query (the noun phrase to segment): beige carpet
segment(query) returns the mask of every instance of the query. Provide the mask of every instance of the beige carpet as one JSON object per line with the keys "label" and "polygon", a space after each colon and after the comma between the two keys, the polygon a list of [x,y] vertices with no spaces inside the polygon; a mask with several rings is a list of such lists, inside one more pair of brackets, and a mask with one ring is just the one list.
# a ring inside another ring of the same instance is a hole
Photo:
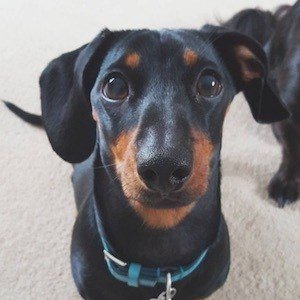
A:
{"label": "beige carpet", "polygon": [[[53,153],[43,131],[25,124],[11,114],[0,103],[0,299],[79,299],[71,277],[69,261],[69,250],[71,231],[75,216],[75,208],[69,176],[72,169]],[[224,287],[213,295],[210,299],[300,299],[300,202],[279,210],[267,197],[266,188],[268,181],[279,165],[280,150],[271,133],[269,126],[259,126],[252,119],[243,98],[239,96],[233,104],[225,125],[223,156],[223,172],[222,198],[223,208],[230,230],[232,253],[232,264],[230,274]],[[145,1],[100,0],[96,1],[62,0],[41,1],[37,0],[0,0],[0,98],[8,99],[33,112],[40,112],[38,81],[39,74],[49,60],[90,40],[104,25],[110,28],[165,27],[198,27],[207,21],[222,17],[226,18],[239,9],[259,4],[265,8],[271,8],[279,4],[279,0],[245,1],[228,0],[190,1],[161,0]]]}

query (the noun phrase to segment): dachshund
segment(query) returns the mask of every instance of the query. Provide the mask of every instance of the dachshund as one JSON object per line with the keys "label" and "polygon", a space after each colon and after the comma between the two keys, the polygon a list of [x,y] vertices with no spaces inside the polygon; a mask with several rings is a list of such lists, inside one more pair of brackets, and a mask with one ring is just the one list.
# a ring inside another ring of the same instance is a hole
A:
{"label": "dachshund", "polygon": [[78,214],[73,231],[71,250],[72,273],[79,293],[84,299],[117,300],[169,299],[186,300],[206,297],[219,288],[225,281],[230,267],[230,245],[226,223],[221,211],[220,175],[220,157],[223,123],[227,110],[235,95],[242,90],[255,120],[262,123],[280,122],[289,115],[269,80],[267,57],[260,44],[248,36],[219,26],[205,25],[201,30],[138,30],[116,31],[103,30],[94,40],[74,51],[64,54],[50,62],[40,77],[42,118],[25,112],[10,103],[6,103],[9,108],[28,122],[44,126],[53,150],[63,159],[75,166],[72,178]]}
{"label": "dachshund", "polygon": [[282,147],[282,160],[279,169],[269,183],[269,196],[277,202],[279,207],[283,207],[287,203],[295,202],[299,196],[300,190],[300,1],[298,0],[293,6],[285,5],[278,8],[274,13],[257,9],[249,9],[241,11],[224,24],[224,26],[250,36],[262,45],[266,51],[270,68],[268,78],[277,91],[290,113],[290,118],[279,122],[275,122],[272,126],[273,131],[276,138]]}

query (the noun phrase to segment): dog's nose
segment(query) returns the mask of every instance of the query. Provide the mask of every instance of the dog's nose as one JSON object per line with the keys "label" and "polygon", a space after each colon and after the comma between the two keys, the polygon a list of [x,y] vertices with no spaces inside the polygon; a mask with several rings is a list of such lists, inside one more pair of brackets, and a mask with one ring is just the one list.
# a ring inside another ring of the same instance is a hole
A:
{"label": "dog's nose", "polygon": [[148,161],[138,163],[138,173],[141,179],[146,185],[149,189],[160,192],[163,195],[167,196],[170,192],[178,190],[182,187],[189,177],[191,172],[191,163],[185,161],[177,162],[168,160],[160,159],[155,159],[150,162]]}

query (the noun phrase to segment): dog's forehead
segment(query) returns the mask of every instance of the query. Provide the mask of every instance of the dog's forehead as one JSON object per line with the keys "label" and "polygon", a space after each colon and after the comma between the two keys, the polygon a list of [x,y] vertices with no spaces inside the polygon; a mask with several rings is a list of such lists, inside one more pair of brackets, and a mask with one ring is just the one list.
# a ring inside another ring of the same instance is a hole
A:
{"label": "dog's forehead", "polygon": [[104,62],[104,65],[118,61],[122,62],[129,67],[134,68],[143,63],[155,62],[164,58],[183,61],[186,65],[191,65],[197,61],[195,60],[205,58],[211,60],[215,60],[215,54],[212,46],[207,37],[208,37],[205,32],[190,30],[171,30],[165,29],[160,31],[148,30],[143,30],[131,31],[122,37],[110,50]]}

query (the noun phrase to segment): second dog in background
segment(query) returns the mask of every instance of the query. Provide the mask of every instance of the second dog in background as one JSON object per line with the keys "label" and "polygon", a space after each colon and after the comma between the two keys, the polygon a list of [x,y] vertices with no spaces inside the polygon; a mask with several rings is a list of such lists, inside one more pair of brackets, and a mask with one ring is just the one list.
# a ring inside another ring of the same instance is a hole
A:
{"label": "second dog in background", "polygon": [[269,195],[282,207],[289,202],[294,202],[299,197],[300,183],[300,1],[298,0],[293,6],[285,5],[280,7],[273,13],[257,9],[250,9],[244,10],[235,15],[224,25],[248,35],[255,39],[264,46],[268,58],[270,70],[268,79],[278,90],[279,94],[286,105],[291,114],[290,118],[283,121],[272,124],[272,128],[275,135],[282,147],[282,160],[279,169],[272,179],[269,184]]}

